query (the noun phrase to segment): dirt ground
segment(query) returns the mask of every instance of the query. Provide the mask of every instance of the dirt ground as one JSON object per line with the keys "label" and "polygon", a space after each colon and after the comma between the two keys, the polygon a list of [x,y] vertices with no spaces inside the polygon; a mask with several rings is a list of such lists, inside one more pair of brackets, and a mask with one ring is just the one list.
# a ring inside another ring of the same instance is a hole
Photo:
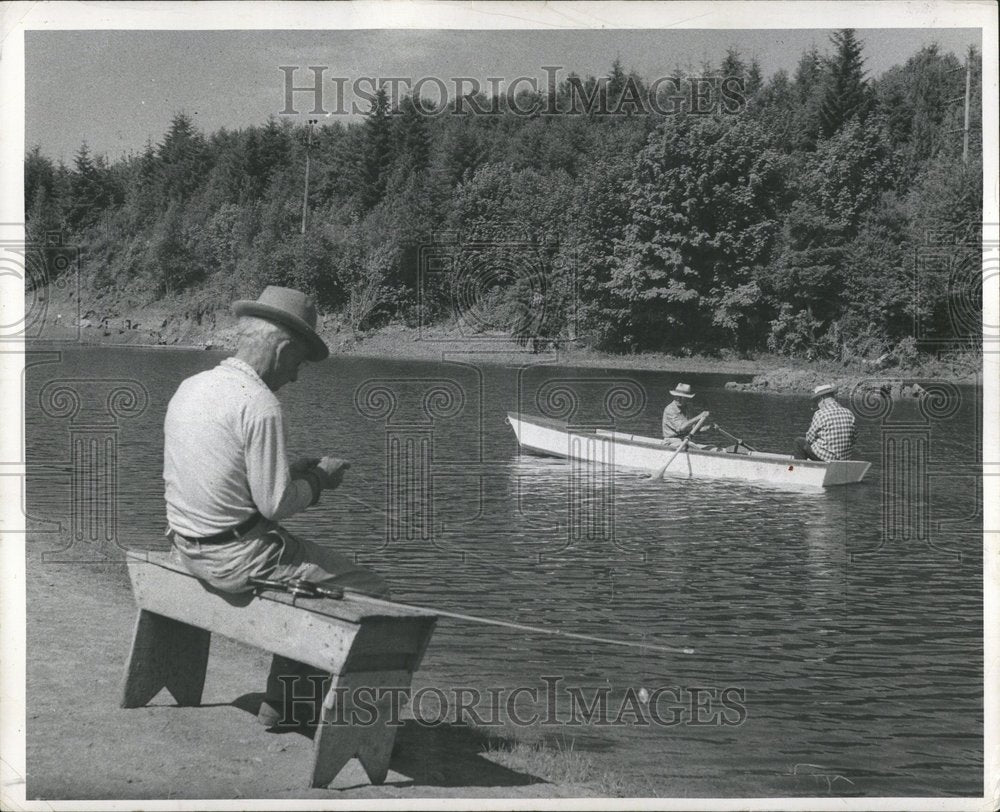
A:
{"label": "dirt ground", "polygon": [[217,637],[213,640],[202,707],[182,708],[164,691],[143,709],[119,709],[121,682],[136,613],[122,562],[98,566],[44,562],[39,554],[29,554],[27,562],[27,710],[26,715],[27,799],[245,799],[294,798],[335,800],[385,798],[569,798],[599,795],[598,788],[582,784],[556,785],[529,773],[511,769],[488,759],[482,736],[465,726],[446,724],[432,729],[409,721],[400,729],[386,784],[372,787],[358,761],[350,762],[328,790],[307,788],[312,741],[304,732],[269,732],[255,721],[269,659],[266,653]]}

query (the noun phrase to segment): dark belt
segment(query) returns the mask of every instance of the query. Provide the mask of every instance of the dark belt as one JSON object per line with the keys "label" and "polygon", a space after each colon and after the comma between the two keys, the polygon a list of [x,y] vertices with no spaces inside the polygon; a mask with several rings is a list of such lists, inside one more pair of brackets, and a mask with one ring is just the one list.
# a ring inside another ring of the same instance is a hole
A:
{"label": "dark belt", "polygon": [[223,543],[239,539],[259,523],[263,518],[259,512],[256,512],[234,527],[211,536],[196,538],[184,536],[188,541],[195,542],[202,544],[214,544]]}

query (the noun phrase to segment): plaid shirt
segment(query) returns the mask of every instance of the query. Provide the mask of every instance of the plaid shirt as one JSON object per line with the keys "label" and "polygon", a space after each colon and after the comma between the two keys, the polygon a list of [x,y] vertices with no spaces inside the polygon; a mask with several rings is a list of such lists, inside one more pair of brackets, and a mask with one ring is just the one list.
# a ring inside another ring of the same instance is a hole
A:
{"label": "plaid shirt", "polygon": [[825,461],[844,460],[850,458],[856,438],[855,418],[851,411],[843,407],[832,398],[827,398],[821,402],[814,415],[806,437],[807,442],[816,456]]}

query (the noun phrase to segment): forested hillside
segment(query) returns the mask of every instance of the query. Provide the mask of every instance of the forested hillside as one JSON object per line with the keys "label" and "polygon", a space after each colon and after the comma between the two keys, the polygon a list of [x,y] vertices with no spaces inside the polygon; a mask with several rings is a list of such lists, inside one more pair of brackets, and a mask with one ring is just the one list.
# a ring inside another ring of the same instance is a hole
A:
{"label": "forested hillside", "polygon": [[[161,142],[113,163],[81,146],[71,166],[56,164],[34,147],[25,158],[28,237],[39,241],[56,229],[81,250],[87,285],[158,299],[195,289],[207,307],[225,306],[236,295],[256,294],[267,282],[305,287],[354,329],[454,318],[456,289],[469,290],[481,324],[556,337],[584,336],[608,351],[771,352],[809,358],[874,357],[890,349],[913,354],[920,340],[971,331],[952,314],[980,298],[978,250],[948,249],[946,260],[923,261],[929,243],[973,242],[980,237],[982,181],[980,54],[972,53],[969,152],[963,157],[964,59],[927,47],[877,78],[865,75],[862,44],[851,29],[835,33],[825,51],[803,53],[793,76],[780,72],[764,81],[758,66],[733,50],[698,75],[741,80],[746,104],[722,104],[708,114],[681,108],[668,114],[639,109],[649,81],[613,64],[606,84],[570,77],[547,102],[563,114],[519,115],[501,98],[498,114],[422,114],[411,97],[392,107],[383,93],[362,122],[348,126],[325,117],[312,130],[277,119],[248,129],[203,134],[180,112]],[[457,260],[444,271],[421,275],[421,247],[448,243],[448,235],[458,235]],[[606,112],[568,109],[584,94],[605,93]],[[309,150],[308,219],[302,235],[304,177]],[[693,76],[677,73],[682,87],[692,88]]]}

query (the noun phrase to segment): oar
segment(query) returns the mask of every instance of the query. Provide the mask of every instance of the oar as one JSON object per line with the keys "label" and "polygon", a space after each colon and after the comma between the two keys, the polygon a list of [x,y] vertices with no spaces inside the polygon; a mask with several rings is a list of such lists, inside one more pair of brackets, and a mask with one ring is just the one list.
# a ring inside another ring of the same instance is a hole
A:
{"label": "oar", "polygon": [[697,431],[708,416],[707,413],[700,418],[684,440],[667,462],[657,473],[649,476],[652,479],[658,479],[662,477],[664,473],[676,457],[683,451],[684,451],[690,442],[692,437]]}
{"label": "oar", "polygon": [[741,445],[750,451],[755,452],[758,450],[746,443],[740,438],[728,432],[716,423],[713,424],[714,428],[723,434],[737,442],[737,446]]}

